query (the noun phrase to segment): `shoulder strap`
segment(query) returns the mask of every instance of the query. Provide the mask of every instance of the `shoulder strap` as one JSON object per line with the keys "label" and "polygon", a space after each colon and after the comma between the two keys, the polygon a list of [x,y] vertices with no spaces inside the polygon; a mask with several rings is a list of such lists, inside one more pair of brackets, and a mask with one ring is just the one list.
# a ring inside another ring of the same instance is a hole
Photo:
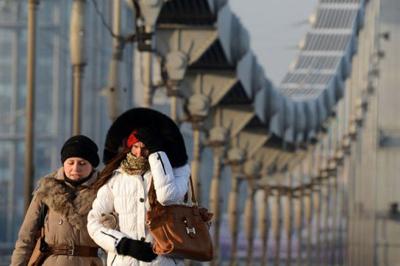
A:
{"label": "shoulder strap", "polygon": [[[153,208],[157,203],[157,199],[154,185],[153,178],[151,175],[150,180],[149,199],[149,203],[151,208]],[[196,197],[195,196],[193,184],[191,175],[190,175],[189,179],[191,194],[192,205],[197,205]],[[184,202],[187,203],[188,197],[188,191],[185,195]]]}
{"label": "shoulder strap", "polygon": [[39,228],[42,228],[44,225],[45,218],[47,214],[48,206],[42,202],[41,202],[40,206],[39,221]]}
{"label": "shoulder strap", "polygon": [[151,175],[150,180],[150,187],[148,195],[149,203],[151,208],[154,208],[157,203],[156,193],[155,190],[153,181],[153,177]]}
{"label": "shoulder strap", "polygon": [[189,180],[191,192],[192,198],[192,202],[195,206],[196,205],[198,204],[196,198],[194,190],[193,183],[191,175],[190,174]]}

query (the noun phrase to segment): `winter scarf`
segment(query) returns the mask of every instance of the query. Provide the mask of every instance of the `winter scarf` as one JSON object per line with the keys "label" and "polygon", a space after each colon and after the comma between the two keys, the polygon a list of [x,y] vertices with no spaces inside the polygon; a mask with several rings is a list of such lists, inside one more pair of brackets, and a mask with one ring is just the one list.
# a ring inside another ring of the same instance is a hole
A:
{"label": "winter scarf", "polygon": [[124,172],[130,175],[142,175],[150,169],[150,165],[149,164],[148,159],[141,157],[136,157],[131,153],[129,152],[124,160],[121,162],[120,167]]}

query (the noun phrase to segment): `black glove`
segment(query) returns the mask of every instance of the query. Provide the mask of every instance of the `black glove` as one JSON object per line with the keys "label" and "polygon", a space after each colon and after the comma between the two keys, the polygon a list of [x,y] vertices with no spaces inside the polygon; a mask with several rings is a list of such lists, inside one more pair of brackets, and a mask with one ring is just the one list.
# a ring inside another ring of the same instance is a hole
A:
{"label": "black glove", "polygon": [[124,237],[120,241],[116,247],[117,253],[123,255],[130,256],[141,261],[148,262],[150,262],[154,260],[157,256],[158,255],[153,252],[151,243],[132,239]]}
{"label": "black glove", "polygon": [[150,154],[159,151],[163,150],[162,140],[161,140],[160,136],[157,136],[154,131],[149,128],[139,128],[135,134],[135,137],[143,143],[149,151]]}

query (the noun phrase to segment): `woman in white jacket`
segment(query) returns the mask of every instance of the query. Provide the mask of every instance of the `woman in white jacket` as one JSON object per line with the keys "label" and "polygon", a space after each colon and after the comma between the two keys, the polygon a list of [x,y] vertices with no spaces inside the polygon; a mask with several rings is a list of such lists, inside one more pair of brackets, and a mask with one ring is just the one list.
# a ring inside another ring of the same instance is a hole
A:
{"label": "woman in white jacket", "polygon": [[[149,209],[148,194],[151,178],[154,184],[157,199],[161,204],[166,205],[177,203],[182,201],[188,189],[188,183],[190,172],[188,164],[176,168],[172,167],[166,154],[163,149],[160,139],[149,128],[142,128],[132,132],[126,142],[127,149],[119,154],[113,161],[106,165],[101,175],[101,186],[93,203],[92,209],[88,215],[88,231],[93,240],[107,252],[107,265],[161,265],[165,266],[174,265],[183,265],[182,260],[164,256],[158,256],[152,252],[152,239],[145,224],[146,211]],[[112,229],[105,227],[101,222],[102,213],[110,213],[112,212],[118,213],[118,228]]]}

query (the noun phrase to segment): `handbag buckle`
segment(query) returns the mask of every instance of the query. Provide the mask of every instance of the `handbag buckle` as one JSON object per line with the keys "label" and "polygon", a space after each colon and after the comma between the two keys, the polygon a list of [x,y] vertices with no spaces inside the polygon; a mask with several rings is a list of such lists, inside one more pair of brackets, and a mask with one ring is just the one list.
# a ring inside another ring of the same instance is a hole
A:
{"label": "handbag buckle", "polygon": [[186,226],[186,230],[187,234],[193,233],[191,234],[196,234],[196,231],[194,227],[191,228],[187,227]]}

